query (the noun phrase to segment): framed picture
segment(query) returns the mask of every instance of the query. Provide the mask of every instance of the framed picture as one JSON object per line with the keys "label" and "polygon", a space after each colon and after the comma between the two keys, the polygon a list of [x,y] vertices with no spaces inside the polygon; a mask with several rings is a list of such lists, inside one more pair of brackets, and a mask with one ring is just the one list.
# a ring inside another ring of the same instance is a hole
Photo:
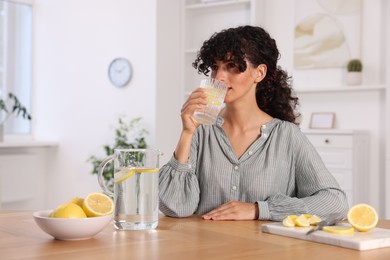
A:
{"label": "framed picture", "polygon": [[334,125],[335,113],[331,112],[327,113],[312,113],[309,127],[315,129],[330,129],[334,127]]}

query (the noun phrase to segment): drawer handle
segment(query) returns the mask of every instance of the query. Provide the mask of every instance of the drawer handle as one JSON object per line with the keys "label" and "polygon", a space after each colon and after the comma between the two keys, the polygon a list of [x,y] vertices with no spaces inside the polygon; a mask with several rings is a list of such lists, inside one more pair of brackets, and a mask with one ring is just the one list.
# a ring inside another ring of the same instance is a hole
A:
{"label": "drawer handle", "polygon": [[325,143],[328,143],[326,144],[330,143],[330,140],[329,139],[325,139]]}

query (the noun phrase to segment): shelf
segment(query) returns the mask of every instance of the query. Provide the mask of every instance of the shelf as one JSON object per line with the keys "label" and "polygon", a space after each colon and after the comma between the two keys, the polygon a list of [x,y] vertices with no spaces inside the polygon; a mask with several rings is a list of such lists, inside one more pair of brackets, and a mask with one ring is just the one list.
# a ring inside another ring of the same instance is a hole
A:
{"label": "shelf", "polygon": [[249,0],[230,0],[228,1],[218,1],[207,3],[203,3],[191,4],[186,6],[186,9],[190,10],[191,9],[199,9],[211,7],[222,6],[233,5],[242,4],[246,4],[252,2]]}
{"label": "shelf", "polygon": [[385,85],[363,85],[359,86],[342,86],[335,88],[337,87],[331,87],[325,88],[327,87],[308,89],[310,88],[295,89],[296,93],[300,94],[305,93],[324,93],[329,92],[327,93],[348,92],[357,92],[378,91],[385,91],[386,87]]}
{"label": "shelf", "polygon": [[16,142],[18,141],[10,142],[4,141],[6,142],[0,142],[0,149],[7,148],[26,148],[33,147],[31,148],[38,147],[53,147],[58,146],[58,143],[57,142],[47,141],[22,141]]}

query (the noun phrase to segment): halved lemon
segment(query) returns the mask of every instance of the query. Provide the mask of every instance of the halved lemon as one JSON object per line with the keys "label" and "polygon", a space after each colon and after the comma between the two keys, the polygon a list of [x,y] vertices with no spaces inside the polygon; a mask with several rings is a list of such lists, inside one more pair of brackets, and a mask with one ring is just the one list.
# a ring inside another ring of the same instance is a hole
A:
{"label": "halved lemon", "polygon": [[114,208],[114,204],[111,198],[103,193],[95,192],[87,195],[84,200],[83,205],[83,209],[85,213],[88,217],[92,217],[103,216],[108,215],[113,213]]}
{"label": "halved lemon", "polygon": [[157,168],[138,168],[133,167],[129,168],[125,168],[118,172],[114,174],[114,183],[116,184],[120,183],[129,178],[137,172],[149,172],[149,173],[153,172],[157,172],[160,170]]}
{"label": "halved lemon", "polygon": [[371,206],[367,204],[358,204],[354,206],[348,211],[347,218],[349,222],[356,230],[364,232],[373,229],[377,225],[378,219],[378,215],[375,209]]}
{"label": "halved lemon", "polygon": [[354,228],[349,226],[324,226],[322,230],[326,232],[332,233],[335,234],[353,234],[354,232]]}
{"label": "halved lemon", "polygon": [[306,227],[310,226],[310,223],[307,217],[303,214],[294,219],[295,224],[300,227]]}

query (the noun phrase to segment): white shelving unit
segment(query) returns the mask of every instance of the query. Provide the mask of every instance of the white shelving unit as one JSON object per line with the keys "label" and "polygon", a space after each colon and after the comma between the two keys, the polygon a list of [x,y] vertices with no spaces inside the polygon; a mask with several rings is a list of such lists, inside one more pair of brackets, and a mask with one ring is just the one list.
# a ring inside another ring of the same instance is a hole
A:
{"label": "white shelving unit", "polygon": [[187,97],[190,92],[198,86],[201,79],[205,77],[204,75],[198,75],[192,64],[196,57],[197,53],[203,42],[209,38],[214,33],[232,27],[243,25],[261,25],[263,21],[264,0],[219,0],[211,1],[191,0],[183,0],[183,26],[182,30],[183,62],[182,82],[183,90],[183,100]]}

